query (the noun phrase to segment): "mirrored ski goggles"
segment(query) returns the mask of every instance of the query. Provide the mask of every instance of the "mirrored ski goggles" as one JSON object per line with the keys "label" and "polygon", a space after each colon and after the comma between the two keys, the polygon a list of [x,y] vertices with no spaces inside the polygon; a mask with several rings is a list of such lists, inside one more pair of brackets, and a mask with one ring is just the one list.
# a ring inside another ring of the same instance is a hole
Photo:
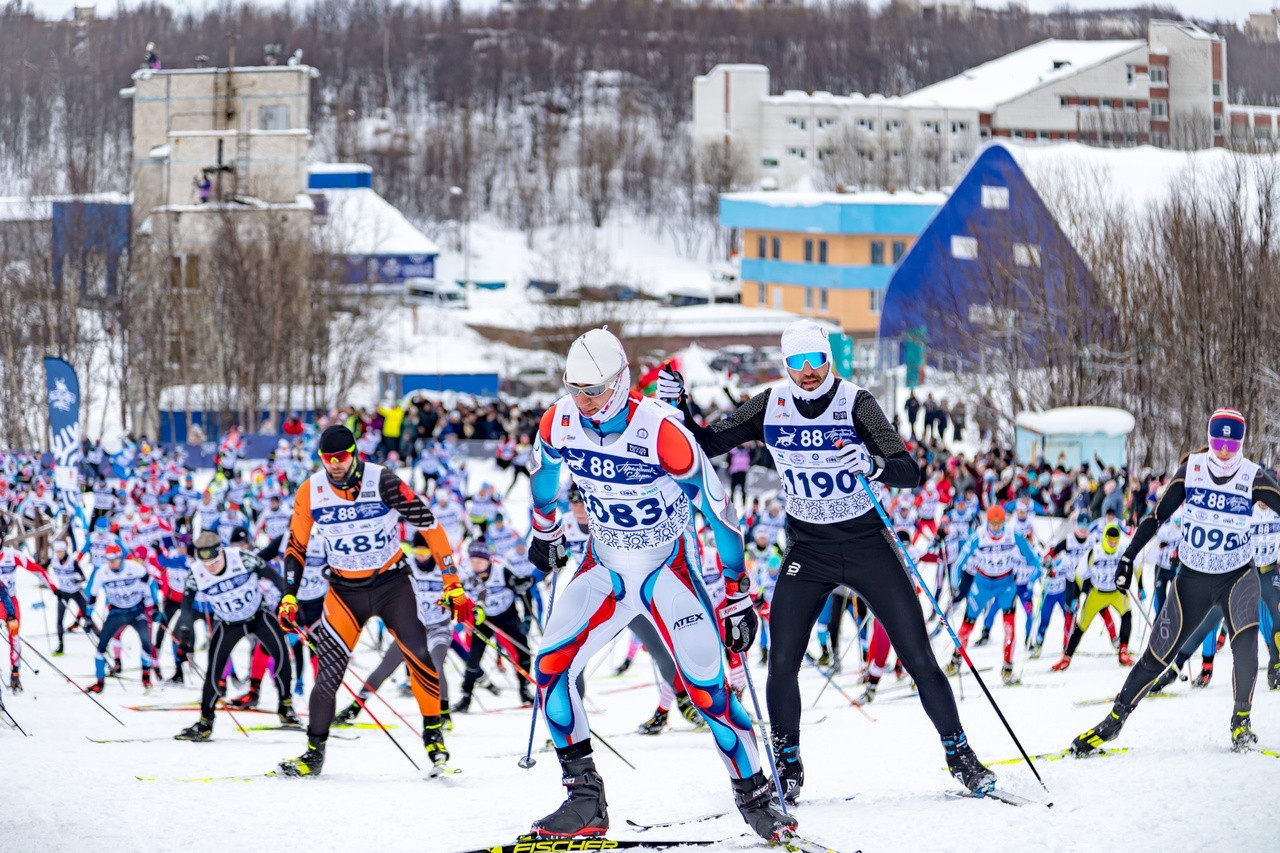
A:
{"label": "mirrored ski goggles", "polygon": [[809,352],[792,355],[785,358],[785,363],[787,367],[793,370],[799,371],[804,369],[807,363],[811,369],[816,369],[827,363],[828,357],[826,353],[822,352]]}
{"label": "mirrored ski goggles", "polygon": [[216,560],[222,552],[222,546],[219,544],[203,547],[199,547],[195,549],[195,555],[198,560],[207,563]]}
{"label": "mirrored ski goggles", "polygon": [[597,397],[612,389],[618,377],[617,372],[605,382],[599,384],[583,386],[570,383],[566,378],[564,381],[564,386],[572,397],[581,394],[590,397]]}
{"label": "mirrored ski goggles", "polygon": [[1243,441],[1229,438],[1211,438],[1209,442],[1211,449],[1216,452],[1228,452],[1234,454],[1239,452]]}
{"label": "mirrored ski goggles", "polygon": [[319,454],[321,459],[324,464],[339,463],[344,463],[351,459],[357,447],[353,445],[347,449],[331,453],[326,453],[322,452]]}
{"label": "mirrored ski goggles", "polygon": [[414,547],[412,550],[412,555],[418,562],[423,562],[432,557],[432,553],[429,547]]}

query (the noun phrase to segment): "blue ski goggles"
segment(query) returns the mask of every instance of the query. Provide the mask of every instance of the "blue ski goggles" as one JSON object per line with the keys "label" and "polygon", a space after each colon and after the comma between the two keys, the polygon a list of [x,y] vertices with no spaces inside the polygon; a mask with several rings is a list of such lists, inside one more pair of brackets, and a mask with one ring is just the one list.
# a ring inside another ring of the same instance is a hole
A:
{"label": "blue ski goggles", "polygon": [[806,363],[813,369],[817,369],[828,362],[828,355],[824,352],[810,352],[806,353],[800,353],[786,357],[784,361],[787,367],[793,370],[800,371],[804,369]]}

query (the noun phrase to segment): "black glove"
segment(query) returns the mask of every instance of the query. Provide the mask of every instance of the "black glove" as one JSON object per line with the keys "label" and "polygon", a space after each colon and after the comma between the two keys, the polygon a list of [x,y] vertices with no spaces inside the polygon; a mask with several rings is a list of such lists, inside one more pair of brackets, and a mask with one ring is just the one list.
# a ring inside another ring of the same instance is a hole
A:
{"label": "black glove", "polygon": [[1126,555],[1121,557],[1117,566],[1115,573],[1115,583],[1117,590],[1124,592],[1128,592],[1132,581],[1133,573],[1133,559]]}
{"label": "black glove", "polygon": [[546,573],[557,571],[567,565],[569,561],[569,555],[566,537],[562,534],[550,539],[541,538],[535,534],[528,551],[530,562],[538,569]]}
{"label": "black glove", "polygon": [[527,575],[522,575],[508,574],[506,581],[506,585],[518,596],[524,597],[536,583],[535,579],[531,576]]}
{"label": "black glove", "polygon": [[749,594],[744,588],[732,593],[727,598],[723,613],[725,632],[725,646],[730,652],[744,653],[751,647],[758,629],[758,617]]}
{"label": "black glove", "polygon": [[194,632],[192,626],[188,624],[180,624],[175,627],[173,632],[174,638],[179,646],[189,648],[193,647],[194,643]]}

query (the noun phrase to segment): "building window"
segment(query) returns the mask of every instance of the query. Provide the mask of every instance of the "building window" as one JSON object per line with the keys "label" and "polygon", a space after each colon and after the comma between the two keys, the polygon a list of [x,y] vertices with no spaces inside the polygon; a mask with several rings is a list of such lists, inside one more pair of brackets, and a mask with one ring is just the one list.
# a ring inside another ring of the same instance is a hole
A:
{"label": "building window", "polygon": [[1046,141],[1050,139],[1050,135],[1049,131],[1042,130],[1037,133],[1037,139]]}
{"label": "building window", "polygon": [[903,123],[901,120],[893,119],[891,120],[887,120],[886,125],[886,130],[890,133],[899,133],[903,128]]}
{"label": "building window", "polygon": [[838,123],[838,119],[834,117],[818,117],[815,121],[817,129],[821,130],[836,126]]}
{"label": "building window", "polygon": [[1136,100],[1129,99],[1124,101],[1124,109],[1127,111],[1136,111]]}
{"label": "building window", "polygon": [[1213,130],[1215,134],[1222,132],[1223,126],[1223,119],[1221,115],[1213,115]]}
{"label": "building window", "polygon": [[762,157],[762,166],[767,168],[772,167],[776,168],[779,164],[778,158],[773,157]]}
{"label": "building window", "polygon": [[1013,247],[1013,258],[1016,265],[1022,267],[1040,267],[1040,247],[1033,244],[1015,243]]}
{"label": "building window", "polygon": [[1021,130],[1013,130],[1013,137],[1019,139],[1024,139],[1024,132]]}
{"label": "building window", "polygon": [[767,284],[763,282],[757,282],[757,304],[762,307],[767,305],[768,299],[767,288]]}
{"label": "building window", "polygon": [[951,133],[956,134],[967,133],[969,129],[969,123],[966,121],[951,121]]}
{"label": "building window", "polygon": [[1271,138],[1271,130],[1269,125],[1257,124],[1254,129],[1254,138],[1258,140],[1267,140]]}
{"label": "building window", "polygon": [[828,244],[826,240],[820,240],[818,244],[818,262],[822,264],[828,263]]}
{"label": "building window", "polygon": [[1058,98],[1059,108],[1064,109],[1068,107],[1068,96],[1059,96]]}
{"label": "building window", "polygon": [[1134,83],[1136,71],[1135,66],[1131,64],[1126,64],[1126,82],[1131,85]]}
{"label": "building window", "polygon": [[1168,134],[1158,131],[1156,131],[1151,133],[1151,144],[1155,147],[1167,147],[1169,143]]}
{"label": "building window", "polygon": [[772,292],[772,306],[774,309],[781,310],[783,306],[783,287],[775,287]]}
{"label": "building window", "polygon": [[813,251],[814,245],[812,239],[806,239],[804,242],[804,258],[805,262],[813,262]]}
{"label": "building window", "polygon": [[764,236],[758,236],[758,250],[757,257],[763,259],[767,257],[767,238]]}
{"label": "building window", "polygon": [[979,133],[980,139],[986,140],[991,138],[991,129],[985,126],[980,128]]}
{"label": "building window", "polygon": [[884,290],[870,290],[870,312],[874,314],[878,314],[882,311],[884,299]]}
{"label": "building window", "polygon": [[864,149],[857,149],[857,156],[860,161],[867,162],[875,162],[875,152]]}
{"label": "building window", "polygon": [[1214,80],[1212,83],[1212,95],[1214,99],[1220,99],[1222,96],[1222,82],[1218,80]]}
{"label": "building window", "polygon": [[870,247],[870,256],[872,265],[884,265],[885,262],[884,241],[872,241]]}
{"label": "building window", "polygon": [[951,256],[956,259],[973,260],[977,258],[978,250],[978,242],[976,238],[958,235],[953,235],[951,239]]}
{"label": "building window", "polygon": [[786,154],[789,158],[804,160],[807,156],[807,150],[802,147],[788,147],[786,150]]}
{"label": "building window", "polygon": [[785,121],[788,126],[802,131],[806,129],[807,125],[806,119],[802,117],[787,117]]}
{"label": "building window", "polygon": [[982,186],[982,206],[989,210],[1009,210],[1009,187],[993,187],[985,183]]}
{"label": "building window", "polygon": [[804,310],[812,312],[814,308],[814,288],[810,287],[805,288],[804,305]]}
{"label": "building window", "polygon": [[824,288],[819,290],[819,311],[825,314],[828,310],[828,291]]}
{"label": "building window", "polygon": [[906,249],[906,244],[902,241],[894,241],[892,244],[892,261],[895,265],[899,262],[905,253]]}
{"label": "building window", "polygon": [[284,105],[259,106],[259,129],[266,131],[285,130],[289,129],[288,106]]}
{"label": "building window", "polygon": [[1167,102],[1162,99],[1152,99],[1150,102],[1150,114],[1152,118],[1160,118],[1166,116],[1167,112]]}
{"label": "building window", "polygon": [[773,237],[771,242],[772,258],[776,260],[780,258],[780,237]]}
{"label": "building window", "polygon": [[1149,70],[1149,82],[1153,85],[1164,85],[1167,81],[1166,68],[1162,66],[1152,66]]}
{"label": "building window", "polygon": [[940,122],[933,120],[926,120],[921,122],[921,128],[924,133],[932,134],[936,135],[940,134]]}
{"label": "building window", "polygon": [[894,149],[890,151],[890,160],[893,162],[898,162],[904,159],[904,154],[903,150],[899,149]]}
{"label": "building window", "polygon": [[859,118],[856,122],[857,129],[870,133],[875,131],[875,123],[874,119],[864,118]]}

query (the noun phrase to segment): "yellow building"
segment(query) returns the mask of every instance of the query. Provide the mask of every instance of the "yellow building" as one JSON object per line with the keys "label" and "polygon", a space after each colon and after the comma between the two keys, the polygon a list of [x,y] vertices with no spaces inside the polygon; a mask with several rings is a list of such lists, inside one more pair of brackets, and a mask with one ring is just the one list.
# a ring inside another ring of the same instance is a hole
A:
{"label": "yellow building", "polygon": [[723,226],[740,229],[742,305],[784,310],[834,321],[851,337],[875,336],[884,292],[898,261],[904,256],[946,197],[943,193],[927,192],[808,193],[768,191],[722,194],[719,217]]}

